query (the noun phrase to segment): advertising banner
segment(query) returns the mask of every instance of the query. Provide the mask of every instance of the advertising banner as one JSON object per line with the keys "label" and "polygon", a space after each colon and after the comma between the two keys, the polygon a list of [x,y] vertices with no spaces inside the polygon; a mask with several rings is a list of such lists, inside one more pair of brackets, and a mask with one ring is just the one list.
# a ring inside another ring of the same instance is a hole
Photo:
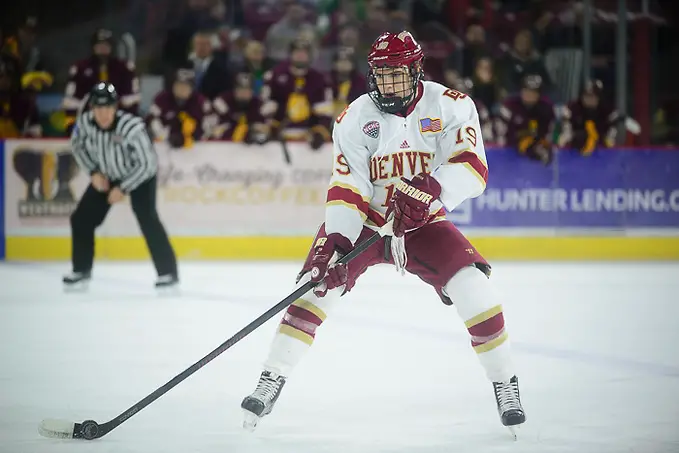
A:
{"label": "advertising banner", "polygon": [[[539,231],[571,230],[604,231],[662,230],[679,236],[679,152],[668,150],[603,150],[585,158],[571,151],[561,151],[553,164],[547,167],[504,149],[488,149],[489,181],[486,192],[448,215],[464,231],[474,235],[529,235]],[[216,142],[199,144],[191,150],[171,150],[163,145],[157,146],[160,164],[158,210],[172,236],[311,236],[324,217],[323,205],[332,164],[330,145],[316,153],[305,144],[289,143],[293,165],[285,164],[280,144],[271,143],[262,147]],[[66,140],[11,140],[4,143],[4,224],[6,236],[69,236],[69,216],[89,181],[89,176],[79,172]],[[113,208],[97,234],[109,237],[134,237],[140,234],[128,202]]]}
{"label": "advertising banner", "polygon": [[[311,235],[323,219],[323,207],[332,165],[330,148],[315,152],[304,144],[288,144],[295,166],[285,164],[280,144],[273,143],[260,147],[215,142],[201,144],[190,150],[171,150],[162,144],[157,146],[160,167],[158,205],[159,215],[172,235],[210,236]],[[65,236],[69,234],[69,216],[89,182],[89,175],[82,174],[71,155],[68,142],[63,140],[10,140],[5,143],[6,232],[7,236]],[[99,235],[121,237],[140,235],[128,202],[113,207],[99,231]]]}
{"label": "advertising banner", "polygon": [[548,167],[520,156],[511,150],[488,150],[489,178],[487,189],[480,197],[468,201],[448,217],[461,227],[515,229],[532,229],[541,228],[630,230],[635,229],[679,229],[679,151],[665,150],[603,150],[589,157],[567,150],[559,152],[555,162]]}
{"label": "advertising banner", "polygon": [[6,246],[5,233],[4,205],[5,197],[5,188],[4,153],[4,141],[0,140],[0,260],[3,260],[5,257],[5,244]]}

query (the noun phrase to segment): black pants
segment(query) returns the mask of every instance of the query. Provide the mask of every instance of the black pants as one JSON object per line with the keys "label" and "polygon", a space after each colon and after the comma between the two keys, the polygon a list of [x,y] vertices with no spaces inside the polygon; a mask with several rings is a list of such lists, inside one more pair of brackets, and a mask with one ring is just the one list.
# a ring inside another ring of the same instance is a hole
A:
{"label": "black pants", "polygon": [[[140,185],[130,193],[132,208],[146,242],[158,275],[177,274],[176,257],[156,210],[156,178],[154,177]],[[80,200],[76,209],[72,214],[70,219],[72,235],[72,260],[74,272],[90,272],[93,266],[94,252],[94,237],[95,229],[102,224],[111,206],[108,202],[108,192],[99,192],[90,184]]]}

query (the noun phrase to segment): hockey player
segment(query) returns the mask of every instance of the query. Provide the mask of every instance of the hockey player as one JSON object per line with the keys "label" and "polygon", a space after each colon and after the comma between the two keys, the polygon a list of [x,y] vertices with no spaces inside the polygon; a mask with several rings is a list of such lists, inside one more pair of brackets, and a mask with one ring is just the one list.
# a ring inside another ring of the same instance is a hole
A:
{"label": "hockey player", "polygon": [[40,137],[42,134],[42,130],[39,120],[39,114],[37,105],[33,99],[16,86],[15,68],[13,61],[2,55],[0,58],[0,139],[5,139],[25,137]]}
{"label": "hockey player", "polygon": [[549,165],[553,155],[553,146],[551,134],[553,133],[555,119],[553,103],[541,95],[543,86],[542,78],[537,75],[528,75],[524,79],[520,94],[506,99],[500,110],[497,126],[498,141],[500,145],[516,148],[520,154]]}
{"label": "hockey player", "polygon": [[191,69],[182,68],[177,70],[172,79],[169,90],[163,90],[157,94],[152,105],[149,109],[146,119],[147,124],[155,139],[159,141],[167,140],[172,148],[178,149],[183,148],[192,148],[196,140],[201,140],[208,136],[216,120],[212,112],[212,103],[195,89],[195,72]]}
{"label": "hockey player", "polygon": [[239,142],[263,144],[268,140],[268,131],[266,125],[265,112],[260,98],[254,94],[254,85],[253,77],[248,73],[240,73],[235,78],[235,89],[220,94],[213,100],[213,107],[218,123],[213,132],[213,137],[218,139]]}
{"label": "hockey player", "polygon": [[[370,67],[368,92],[349,105],[337,118],[333,132],[334,150],[333,172],[327,195],[325,217],[297,280],[299,286],[311,280],[320,285],[290,306],[281,321],[256,388],[241,404],[245,412],[244,428],[254,428],[261,417],[270,413],[287,379],[313,342],[318,328],[364,271],[373,264],[389,263],[418,276],[435,290],[446,305],[454,305],[470,333],[472,345],[493,387],[502,424],[512,427],[525,421],[503,316],[502,299],[494,292],[488,279],[491,266],[445,216],[445,209],[453,210],[468,198],[476,197],[484,191],[488,174],[485,151],[476,108],[468,96],[434,82],[423,81],[423,52],[410,33],[404,31],[397,34],[385,32],[374,43],[368,57]],[[368,237],[389,218],[393,218],[393,237],[378,242],[347,265],[335,265],[336,260]]]}
{"label": "hockey player", "polygon": [[618,122],[625,119],[617,111],[601,99],[603,88],[602,82],[598,80],[588,80],[580,97],[568,105],[563,112],[563,126],[562,141],[579,150],[582,155],[587,156],[592,154],[598,146],[612,147],[615,142]]}
{"label": "hockey player", "polygon": [[306,139],[314,150],[318,150],[330,137],[329,129],[332,115],[332,91],[325,75],[311,68],[312,58],[312,46],[306,41],[299,39],[291,44],[289,61],[282,62],[265,75],[265,83],[261,93],[262,100],[267,111],[273,111],[271,122],[271,137],[282,137],[286,139]]}
{"label": "hockey player", "polygon": [[92,56],[75,63],[69,70],[69,78],[62,103],[67,116],[66,125],[69,130],[76,120],[76,112],[80,107],[86,94],[99,82],[109,82],[116,86],[120,96],[120,107],[133,114],[137,113],[139,103],[141,99],[139,81],[135,72],[134,63],[124,61],[113,56],[114,39],[112,31],[105,29],[98,29],[92,37]]}

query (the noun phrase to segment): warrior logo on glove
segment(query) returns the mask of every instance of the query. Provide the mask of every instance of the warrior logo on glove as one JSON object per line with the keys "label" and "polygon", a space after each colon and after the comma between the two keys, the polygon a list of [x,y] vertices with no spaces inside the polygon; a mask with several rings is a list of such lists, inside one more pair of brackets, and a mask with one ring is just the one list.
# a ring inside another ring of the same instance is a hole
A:
{"label": "warrior logo on glove", "polygon": [[387,219],[393,212],[394,220],[393,229],[395,237],[401,237],[408,231],[423,227],[429,220],[431,215],[430,208],[433,201],[439,198],[442,189],[438,181],[428,174],[421,173],[413,177],[411,182],[404,178],[397,184],[389,207],[386,214]]}

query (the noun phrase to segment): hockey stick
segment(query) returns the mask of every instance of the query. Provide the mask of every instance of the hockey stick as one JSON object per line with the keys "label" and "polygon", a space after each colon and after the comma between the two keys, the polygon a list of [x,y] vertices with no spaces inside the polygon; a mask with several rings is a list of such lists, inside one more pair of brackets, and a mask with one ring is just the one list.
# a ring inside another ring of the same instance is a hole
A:
{"label": "hockey stick", "polygon": [[288,147],[287,142],[285,138],[284,131],[288,126],[290,122],[287,117],[283,121],[280,126],[278,135],[278,139],[281,145],[282,150],[284,159],[287,164],[290,165],[292,164],[291,158]]}
{"label": "hockey stick", "polygon": [[[103,437],[169,391],[204,366],[247,336],[275,315],[285,309],[291,304],[315,287],[318,283],[308,282],[301,286],[288,296],[272,307],[200,360],[179,374],[115,418],[100,425],[95,420],[87,420],[80,423],[75,423],[61,419],[45,419],[40,424],[38,430],[41,435],[48,438],[77,439],[91,440]],[[341,259],[337,263],[347,264],[354,259],[383,237],[393,234],[391,220]]]}

